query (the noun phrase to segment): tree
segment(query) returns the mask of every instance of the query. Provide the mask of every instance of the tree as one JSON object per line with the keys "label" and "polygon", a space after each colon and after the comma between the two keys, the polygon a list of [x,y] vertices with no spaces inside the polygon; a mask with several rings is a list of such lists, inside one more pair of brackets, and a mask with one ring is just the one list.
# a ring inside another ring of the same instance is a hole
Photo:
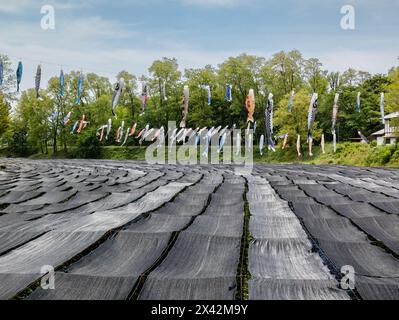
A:
{"label": "tree", "polygon": [[16,117],[13,124],[14,132],[27,132],[27,143],[33,150],[38,149],[43,153],[48,153],[48,143],[50,136],[49,124],[51,113],[52,102],[50,98],[46,96],[43,96],[39,99],[36,98],[36,94],[34,89],[29,89],[29,90],[22,92],[21,98],[16,109]]}
{"label": "tree", "polygon": [[[156,108],[158,105],[157,112],[160,117],[151,119],[153,124],[156,125],[167,122],[171,116],[176,117],[180,117],[180,106],[183,89],[182,90],[181,77],[181,73],[178,69],[177,59],[164,57],[160,60],[155,60],[149,68],[150,78],[148,81],[151,92],[151,101]],[[162,87],[165,82],[165,87],[167,100],[164,99],[162,91]]]}
{"label": "tree", "polygon": [[274,94],[274,96],[277,101],[290,92],[295,89],[297,91],[303,86],[303,70],[304,60],[301,54],[298,50],[294,50],[287,53],[283,51],[273,55],[271,59],[267,61],[263,69],[263,82],[268,83],[269,88]]}
{"label": "tree", "polygon": [[343,85],[352,86],[354,86],[358,84],[358,73],[355,69],[351,68],[350,68],[344,72],[343,73],[341,76],[341,81]]}
{"label": "tree", "polygon": [[[305,141],[307,134],[307,115],[312,92],[319,93],[319,106],[313,132],[316,140],[324,133],[327,139],[331,139],[332,113],[335,93],[340,93],[337,133],[340,141],[357,137],[358,130],[368,135],[382,128],[379,99],[381,92],[386,92],[386,112],[399,111],[399,68],[391,69],[388,75],[371,75],[367,72],[349,69],[341,75],[337,72],[327,72],[317,58],[305,60],[298,50],[278,52],[267,60],[261,57],[245,54],[229,58],[216,67],[208,65],[202,68],[187,68],[182,76],[176,58],[164,58],[154,61],[149,68],[149,76],[136,76],[126,71],[120,71],[116,77],[125,79],[125,86],[116,109],[117,119],[113,119],[111,110],[113,86],[108,78],[92,73],[85,74],[80,105],[76,103],[79,72],[75,71],[65,74],[64,95],[60,97],[60,83],[58,75],[51,78],[38,99],[33,89],[22,91],[20,100],[15,104],[15,74],[7,57],[0,55],[5,67],[5,83],[0,89],[0,136],[16,154],[23,155],[39,151],[47,153],[50,146],[56,154],[61,145],[66,153],[69,147],[84,149],[96,139],[95,131],[112,117],[112,129],[110,139],[96,144],[92,154],[98,154],[98,146],[115,144],[115,132],[123,120],[127,129],[133,121],[137,123],[137,130],[141,130],[147,123],[152,127],[166,126],[169,119],[179,122],[181,118],[181,108],[184,85],[189,85],[190,91],[188,126],[192,128],[233,125],[242,128],[246,127],[246,116],[245,99],[250,89],[254,89],[256,104],[254,116],[257,122],[256,142],[264,126],[264,112],[268,94],[273,92],[275,109],[274,118],[275,134],[280,135],[288,133],[292,142],[299,133]],[[140,116],[141,110],[140,89],[138,85],[138,78],[147,82],[150,90],[148,107],[144,115]],[[84,114],[89,124],[81,134],[70,134],[71,128]],[[227,83],[233,86],[233,100],[229,103],[225,98],[225,90]],[[293,112],[288,112],[289,98],[292,90],[296,91]],[[205,85],[210,85],[212,94],[212,103],[208,106]],[[361,92],[361,112],[357,113],[357,92]],[[69,124],[64,125],[63,118],[72,111]],[[166,100],[163,95],[163,83],[166,83]]]}
{"label": "tree", "polygon": [[399,67],[396,68],[389,71],[388,78],[390,82],[390,83],[386,88],[386,108],[387,112],[392,112],[399,111]]}
{"label": "tree", "polygon": [[226,61],[219,65],[218,75],[219,81],[219,85],[224,89],[227,83],[233,86],[233,100],[231,103],[223,102],[228,111],[227,124],[232,125],[235,123],[239,128],[245,126],[246,120],[245,100],[250,88],[254,89],[256,102],[255,117],[260,117],[263,112],[263,107],[265,103],[265,93],[266,85],[262,80],[262,68],[264,64],[264,58],[245,54],[243,54],[236,57],[229,57]]}
{"label": "tree", "polygon": [[112,87],[110,82],[108,78],[100,76],[94,73],[89,73],[85,76],[84,89],[85,87],[86,97],[86,102],[89,103],[93,102],[103,95],[106,94],[110,94],[112,90]]}
{"label": "tree", "polygon": [[1,93],[0,95],[0,139],[7,130],[9,125],[10,118],[9,120],[9,106],[6,102],[4,97]]}
{"label": "tree", "polygon": [[342,86],[352,86],[352,87],[356,86],[361,85],[367,80],[371,78],[371,74],[367,72],[363,71],[359,71],[352,68],[350,68],[344,72],[342,73],[340,81]]}
{"label": "tree", "polygon": [[[123,78],[125,82],[125,87],[122,93],[120,100],[120,105],[130,111],[130,118],[133,119],[135,118],[135,115],[140,113],[140,100],[137,96],[137,77],[133,75],[126,71],[122,71],[117,74],[117,79]],[[118,109],[117,112],[118,114]]]}
{"label": "tree", "polygon": [[327,76],[327,78],[329,85],[330,90],[335,91],[337,90],[340,84],[340,73],[338,72],[330,72]]}
{"label": "tree", "polygon": [[[293,101],[293,108],[291,113],[289,113],[288,108],[290,96],[288,93],[280,102],[276,111],[274,114],[274,133],[279,136],[281,135],[288,134],[292,145],[294,145],[294,141],[296,141],[297,135],[300,135],[302,141],[306,141],[308,133],[307,123],[309,104],[310,106],[311,95],[304,89],[297,92]],[[313,125],[313,136],[314,140],[319,140],[322,132],[318,124],[319,115],[316,115],[316,119]]]}
{"label": "tree", "polygon": [[[225,110],[221,96],[221,90],[217,90],[218,85],[217,82],[217,71],[212,66],[208,65],[201,69],[185,69],[185,77],[190,88],[190,109],[188,122],[189,126],[199,127],[208,126],[213,126],[219,123],[223,123],[225,113],[223,111]],[[212,104],[208,106],[207,92],[204,88],[203,85],[209,85],[211,88]]]}
{"label": "tree", "polygon": [[306,60],[304,66],[305,77],[308,85],[310,89],[314,92],[321,94],[325,93],[328,83],[326,76],[328,72],[322,69],[322,63],[316,58],[311,58]]}
{"label": "tree", "polygon": [[1,86],[0,87],[0,95],[2,96],[3,102],[4,103],[10,106],[12,103],[16,101],[17,94],[15,89],[16,85],[16,78],[15,73],[12,69],[12,64],[8,57],[7,56],[0,53],[0,60],[3,64],[3,82]]}

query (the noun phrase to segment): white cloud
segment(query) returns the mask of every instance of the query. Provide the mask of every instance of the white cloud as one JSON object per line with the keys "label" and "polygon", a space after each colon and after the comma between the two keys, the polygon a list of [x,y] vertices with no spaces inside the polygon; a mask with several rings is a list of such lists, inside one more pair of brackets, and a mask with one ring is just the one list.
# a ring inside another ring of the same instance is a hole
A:
{"label": "white cloud", "polygon": [[186,6],[192,6],[211,7],[235,7],[249,2],[250,1],[240,0],[181,0],[181,3]]}
{"label": "white cloud", "polygon": [[182,69],[187,67],[202,67],[208,64],[216,64],[222,61],[229,53],[216,51],[203,51],[193,48],[182,40],[175,41],[168,37],[170,33],[174,34],[180,31],[166,30],[161,33],[149,33],[138,30],[139,24],[126,25],[116,21],[95,16],[75,19],[68,18],[56,20],[56,31],[42,31],[38,22],[12,22],[0,21],[0,52],[9,55],[15,68],[19,60],[23,60],[24,72],[21,88],[25,90],[34,86],[34,75],[38,64],[42,63],[42,86],[53,76],[57,76],[62,65],[65,72],[82,69],[85,73],[94,72],[113,79],[119,71],[126,70],[136,75],[146,74],[148,68],[152,62],[165,56],[177,58]]}
{"label": "white cloud", "polygon": [[135,29],[139,24],[122,24],[117,21],[104,19],[99,16],[76,18],[74,19],[69,17],[64,19],[60,16],[56,16],[56,26],[55,30],[43,30],[40,26],[40,18],[35,22],[31,22],[7,21],[3,23],[0,20],[0,40],[1,38],[0,48],[2,44],[9,44],[20,48],[23,43],[28,43],[45,47],[48,46],[67,49],[71,47],[78,47],[83,50],[87,47],[89,48],[98,43],[105,43],[110,40],[119,40],[137,36],[139,32]]}
{"label": "white cloud", "polygon": [[342,48],[337,48],[336,50],[325,52],[321,52],[315,55],[323,62],[324,68],[331,70],[344,71],[349,68],[353,68],[359,70],[367,71],[371,73],[386,73],[392,67],[397,65],[397,51],[393,50],[367,50],[369,51],[361,50],[354,50]]}
{"label": "white cloud", "polygon": [[[109,77],[111,81],[115,81],[115,77],[119,71],[125,70],[138,76],[142,74],[147,74],[149,67],[154,60],[164,57],[173,57],[177,58],[181,71],[185,68],[198,68],[203,67],[207,64],[212,64],[216,66],[229,56],[235,55],[239,52],[184,50],[171,48],[171,49],[148,50],[144,49],[126,49],[122,50],[117,48],[99,49],[86,50],[82,51],[77,48],[66,51],[53,47],[36,46],[32,45],[21,47],[2,45],[0,48],[0,52],[4,49],[12,58],[13,65],[15,68],[20,58],[22,59],[24,66],[24,73],[21,85],[22,90],[34,87],[34,77],[36,70],[37,64],[42,63],[42,85],[44,86],[52,76],[58,76],[61,67],[67,72],[74,70],[81,70],[85,73],[94,72],[103,76]],[[19,58],[22,51],[23,56]]]}
{"label": "white cloud", "polygon": [[92,0],[39,0],[41,1],[33,0],[20,0],[16,1],[8,0],[0,0],[0,13],[11,14],[18,14],[26,12],[30,13],[32,9],[40,12],[41,6],[46,5],[53,5],[56,10],[70,10],[83,8],[87,8],[93,6]]}
{"label": "white cloud", "polygon": [[[40,61],[43,65],[43,86],[50,77],[58,74],[62,65],[67,73],[72,69],[78,70],[82,68],[84,72],[94,72],[112,79],[120,70],[126,70],[136,75],[147,73],[147,69],[154,60],[165,56],[177,58],[181,68],[202,67],[207,64],[217,65],[229,57],[251,49],[248,53],[268,57],[274,52],[283,49],[289,50],[287,44],[297,47],[307,57],[318,57],[329,70],[345,70],[351,67],[375,73],[385,73],[389,68],[397,63],[397,46],[387,46],[387,39],[378,37],[380,42],[368,35],[362,39],[356,38],[359,43],[348,43],[354,50],[339,48],[330,43],[345,43],[346,38],[335,40],[331,38],[327,41],[315,41],[313,34],[294,41],[284,31],[269,43],[265,41],[267,50],[263,51],[257,35],[250,45],[244,46],[239,42],[242,35],[238,34],[237,46],[229,51],[223,50],[223,44],[201,48],[203,40],[196,42],[193,36],[182,36],[191,30],[179,29],[172,24],[161,30],[154,30],[138,23],[126,24],[120,21],[107,19],[99,16],[81,17],[56,14],[56,31],[44,31],[40,29],[40,17],[35,21],[30,20],[22,21],[11,19],[0,19],[0,52],[10,55],[15,66],[20,58],[24,63],[24,74],[22,84],[22,90],[33,86],[36,67]],[[230,7],[254,3],[259,0],[174,0],[187,5]],[[79,4],[77,0],[63,1],[58,0],[53,3],[63,4],[65,10]],[[0,12],[17,10],[11,1],[9,8],[1,1]],[[33,1],[31,0],[20,0],[18,5],[29,6]],[[91,6],[93,0],[80,1],[80,5]],[[261,39],[267,39],[268,35],[263,33]]]}
{"label": "white cloud", "polygon": [[27,9],[28,8],[32,6],[32,1],[28,0],[11,1],[7,1],[5,0],[0,2],[0,12],[5,13],[9,13],[7,14],[13,13],[17,13]]}

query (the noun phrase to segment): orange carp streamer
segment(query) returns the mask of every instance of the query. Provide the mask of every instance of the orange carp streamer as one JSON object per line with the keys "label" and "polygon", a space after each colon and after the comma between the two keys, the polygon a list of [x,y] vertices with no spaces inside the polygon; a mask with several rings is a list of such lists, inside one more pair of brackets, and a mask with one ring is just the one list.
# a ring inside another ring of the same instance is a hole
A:
{"label": "orange carp streamer", "polygon": [[253,117],[255,110],[255,101],[254,90],[252,89],[251,88],[245,102],[248,115],[247,118],[247,122],[249,122],[253,123],[254,121],[254,117]]}

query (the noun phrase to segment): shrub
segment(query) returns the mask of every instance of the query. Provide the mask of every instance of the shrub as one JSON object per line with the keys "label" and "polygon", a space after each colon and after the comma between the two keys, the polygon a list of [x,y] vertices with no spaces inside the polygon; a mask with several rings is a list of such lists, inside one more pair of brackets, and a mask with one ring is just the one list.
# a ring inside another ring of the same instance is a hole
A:
{"label": "shrub", "polygon": [[382,146],[384,147],[380,147],[374,148],[365,160],[366,165],[383,165],[387,164],[390,160],[396,149],[396,147],[394,146]]}
{"label": "shrub", "polygon": [[27,140],[27,133],[25,130],[15,131],[14,133],[11,140],[9,144],[8,151],[13,155],[22,157],[29,156],[29,150]]}
{"label": "shrub", "polygon": [[97,159],[101,158],[102,154],[102,149],[99,141],[96,136],[95,131],[91,130],[85,130],[82,134],[78,136],[77,143],[77,147],[75,151],[75,155],[77,158],[92,159]]}

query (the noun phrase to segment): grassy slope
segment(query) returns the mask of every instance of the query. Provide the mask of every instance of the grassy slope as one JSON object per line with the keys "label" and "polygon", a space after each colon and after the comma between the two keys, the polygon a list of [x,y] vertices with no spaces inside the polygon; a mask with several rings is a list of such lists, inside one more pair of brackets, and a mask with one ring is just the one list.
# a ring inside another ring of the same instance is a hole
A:
{"label": "grassy slope", "polygon": [[322,165],[331,164],[358,166],[380,166],[399,167],[399,147],[374,147],[366,144],[345,142],[345,143],[338,143],[336,153],[334,153],[332,144],[326,144],[326,153],[324,154],[319,146],[313,146],[313,157],[309,157],[307,144],[302,145],[302,156],[300,159],[297,155],[296,148],[290,147],[285,150],[278,149],[275,153],[269,151],[261,158],[257,153],[255,157],[255,161],[260,162],[285,163],[301,163]]}
{"label": "grassy slope", "polygon": [[[399,167],[399,146],[374,147],[366,144],[344,142],[337,145],[337,151],[334,155],[332,148],[332,144],[326,144],[326,154],[322,154],[320,146],[314,146],[313,151],[313,158],[308,155],[307,144],[302,144],[302,158],[297,157],[296,146],[290,146],[284,150],[278,148],[275,152],[264,150],[263,157],[260,156],[258,148],[255,146],[254,155],[254,161],[260,163],[299,163],[323,165],[324,164],[333,164],[359,166],[380,166]],[[101,159],[132,160],[145,160],[145,147],[103,147]],[[46,155],[42,154],[35,154],[29,158],[36,159],[56,158],[60,159],[73,157],[73,153],[64,154],[63,152],[53,155],[49,149],[50,154]],[[0,150],[0,156],[8,156],[4,150]]]}

